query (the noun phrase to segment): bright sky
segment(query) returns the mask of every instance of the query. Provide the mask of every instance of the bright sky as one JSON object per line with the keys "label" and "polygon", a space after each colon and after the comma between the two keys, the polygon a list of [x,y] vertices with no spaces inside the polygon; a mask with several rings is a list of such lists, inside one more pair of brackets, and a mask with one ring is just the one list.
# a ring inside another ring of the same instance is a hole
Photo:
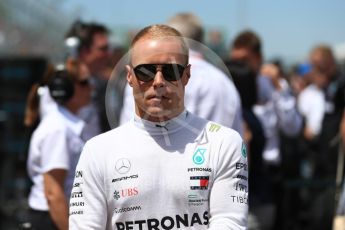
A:
{"label": "bright sky", "polygon": [[127,26],[133,28],[140,28],[150,24],[163,23],[167,21],[170,17],[179,12],[191,12],[200,17],[204,25],[208,28],[216,27],[226,32],[226,44],[229,44],[239,31],[249,28],[253,30],[259,34],[263,42],[264,48],[264,53],[267,59],[278,56],[290,61],[295,61],[302,60],[308,53],[313,46],[319,43],[326,43],[332,46],[345,42],[345,0],[289,0],[285,1],[279,0],[198,0],[122,0],[64,0],[64,9],[70,12],[74,9],[79,8],[80,15],[83,20],[101,22],[112,28]]}

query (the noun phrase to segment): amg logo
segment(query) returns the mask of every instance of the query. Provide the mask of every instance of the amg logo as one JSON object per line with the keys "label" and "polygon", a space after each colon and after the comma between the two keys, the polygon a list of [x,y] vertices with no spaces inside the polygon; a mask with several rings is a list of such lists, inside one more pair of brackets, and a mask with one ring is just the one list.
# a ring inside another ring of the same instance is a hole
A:
{"label": "amg logo", "polygon": [[112,181],[112,183],[124,180],[133,179],[138,178],[138,174],[134,175],[128,176],[126,176],[118,178],[114,178]]}

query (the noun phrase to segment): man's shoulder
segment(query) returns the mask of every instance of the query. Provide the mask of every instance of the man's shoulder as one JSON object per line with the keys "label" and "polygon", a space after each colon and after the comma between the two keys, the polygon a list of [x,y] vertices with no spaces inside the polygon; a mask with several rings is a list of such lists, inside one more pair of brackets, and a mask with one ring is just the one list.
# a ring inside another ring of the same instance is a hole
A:
{"label": "man's shoulder", "polygon": [[197,122],[201,124],[204,128],[204,130],[209,134],[207,135],[213,136],[216,138],[232,138],[230,139],[237,138],[241,138],[239,133],[235,130],[231,128],[227,127],[216,122],[205,119],[193,114],[194,118],[194,122]]}
{"label": "man's shoulder", "polygon": [[205,128],[208,133],[211,133],[215,135],[219,135],[229,137],[233,137],[240,136],[238,132],[237,131],[233,129],[220,124],[216,122],[210,121],[209,120]]}

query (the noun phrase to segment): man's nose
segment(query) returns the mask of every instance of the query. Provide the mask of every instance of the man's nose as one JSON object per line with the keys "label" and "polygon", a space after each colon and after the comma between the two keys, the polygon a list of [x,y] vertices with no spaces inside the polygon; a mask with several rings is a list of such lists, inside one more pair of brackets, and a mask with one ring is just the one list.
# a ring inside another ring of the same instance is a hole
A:
{"label": "man's nose", "polygon": [[156,73],[153,84],[156,87],[161,87],[165,85],[165,80],[163,74],[159,69]]}

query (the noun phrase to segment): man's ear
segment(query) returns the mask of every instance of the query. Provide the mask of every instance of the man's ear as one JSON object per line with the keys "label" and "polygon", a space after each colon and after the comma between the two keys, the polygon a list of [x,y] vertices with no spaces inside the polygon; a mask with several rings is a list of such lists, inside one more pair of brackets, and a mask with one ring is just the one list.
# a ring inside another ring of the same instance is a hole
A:
{"label": "man's ear", "polygon": [[128,84],[132,87],[133,83],[133,77],[131,69],[132,68],[128,65],[125,66],[127,71],[127,76],[126,76]]}
{"label": "man's ear", "polygon": [[182,81],[183,85],[187,85],[188,82],[191,76],[191,64],[188,64],[185,69],[184,71],[185,71],[183,78],[182,76]]}

